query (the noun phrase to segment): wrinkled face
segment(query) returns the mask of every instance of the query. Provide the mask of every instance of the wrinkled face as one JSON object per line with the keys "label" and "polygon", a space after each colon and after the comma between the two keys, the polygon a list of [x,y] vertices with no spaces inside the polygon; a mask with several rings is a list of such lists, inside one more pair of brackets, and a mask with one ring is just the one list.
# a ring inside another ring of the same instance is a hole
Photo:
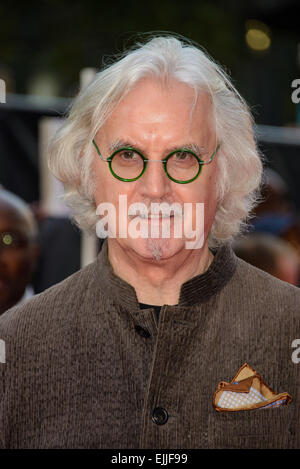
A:
{"label": "wrinkled face", "polygon": [[9,233],[15,237],[18,241],[15,246],[9,244],[11,239],[10,235],[6,235],[7,243],[7,247],[3,247],[0,243],[0,314],[16,304],[23,295],[26,287],[30,280],[37,254],[36,247],[28,242],[26,226],[22,217],[17,211],[5,203],[0,201],[0,234],[5,233]]}
{"label": "wrinkled face", "polygon": [[[204,203],[204,227],[199,228],[206,239],[214,219],[216,207],[216,158],[209,164],[203,166],[198,178],[187,184],[179,184],[169,179],[161,162],[172,150],[185,147],[196,148],[201,159],[207,162],[217,147],[210,101],[206,93],[199,93],[198,100],[194,106],[194,91],[186,85],[173,81],[163,87],[158,81],[148,78],[140,81],[126,96],[95,136],[95,140],[103,157],[108,158],[118,146],[129,146],[138,149],[146,158],[150,160],[143,175],[135,181],[131,182],[120,181],[111,174],[108,163],[102,160],[95,151],[93,168],[96,186],[94,197],[97,206],[104,202],[110,202],[116,207],[117,219],[117,234],[119,219],[119,195],[126,195],[128,208],[132,203],[144,203],[149,209],[149,218],[129,216],[121,207],[121,217],[126,217],[129,225],[133,220],[145,229],[145,224],[149,226],[147,238],[120,237],[108,239],[110,244],[117,243],[125,249],[130,250],[143,258],[162,259],[170,258],[186,248],[186,239],[183,228],[181,238],[174,235],[174,224],[177,218],[173,216],[167,221],[170,225],[170,238],[162,237],[163,226],[166,221],[165,217],[151,218],[150,206],[154,203],[180,204],[183,209],[185,203],[193,208],[187,217],[188,226],[196,229],[196,203]],[[156,238],[151,235],[150,223],[157,226],[154,230]]]}

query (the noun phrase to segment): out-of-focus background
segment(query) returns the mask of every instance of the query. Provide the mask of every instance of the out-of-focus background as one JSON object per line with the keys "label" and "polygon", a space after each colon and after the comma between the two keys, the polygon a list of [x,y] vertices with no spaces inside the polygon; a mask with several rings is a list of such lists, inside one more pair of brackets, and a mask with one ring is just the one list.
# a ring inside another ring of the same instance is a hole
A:
{"label": "out-of-focus background", "polygon": [[300,67],[299,0],[254,0],[250,2],[194,0],[183,1],[169,0],[103,2],[92,0],[66,2],[61,0],[15,1],[1,0],[0,8],[0,184],[32,206],[38,224],[41,252],[32,282],[35,292],[41,291],[75,271],[93,256],[81,234],[70,222],[67,211],[52,198],[61,191],[61,187],[48,177],[45,162],[46,145],[78,90],[109,57],[134,43],[142,34],[153,31],[174,32],[197,42],[226,69],[240,93],[244,96],[250,106],[257,124],[256,130],[260,147],[266,158],[264,201],[258,208],[251,233],[235,243],[236,252],[248,261],[291,283],[299,284],[300,234],[299,214],[300,206],[300,102]]}

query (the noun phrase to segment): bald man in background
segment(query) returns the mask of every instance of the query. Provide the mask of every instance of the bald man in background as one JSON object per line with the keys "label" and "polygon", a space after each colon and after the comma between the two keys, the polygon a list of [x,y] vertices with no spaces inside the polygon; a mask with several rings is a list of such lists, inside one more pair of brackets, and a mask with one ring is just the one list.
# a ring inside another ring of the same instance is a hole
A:
{"label": "bald man in background", "polygon": [[39,254],[39,247],[37,241],[37,226],[33,214],[27,204],[20,198],[0,187],[0,315],[10,308],[18,303],[22,303],[32,295],[33,291],[29,286],[31,279]]}

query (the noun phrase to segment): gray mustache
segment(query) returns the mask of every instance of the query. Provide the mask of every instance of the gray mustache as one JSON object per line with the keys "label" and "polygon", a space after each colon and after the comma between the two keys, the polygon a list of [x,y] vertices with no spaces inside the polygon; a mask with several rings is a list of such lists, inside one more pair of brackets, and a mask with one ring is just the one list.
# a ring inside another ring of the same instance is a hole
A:
{"label": "gray mustache", "polygon": [[166,202],[160,203],[151,203],[150,206],[146,206],[146,204],[139,202],[130,205],[128,209],[128,217],[136,217],[138,216],[142,218],[157,218],[158,216],[162,218],[169,218],[174,216],[179,217],[183,217],[183,209],[179,203],[174,203],[170,204]]}

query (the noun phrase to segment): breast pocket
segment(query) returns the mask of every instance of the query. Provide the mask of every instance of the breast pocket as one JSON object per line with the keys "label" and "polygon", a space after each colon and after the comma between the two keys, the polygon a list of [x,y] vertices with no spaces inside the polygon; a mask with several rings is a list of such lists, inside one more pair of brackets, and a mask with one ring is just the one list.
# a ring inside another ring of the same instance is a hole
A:
{"label": "breast pocket", "polygon": [[296,436],[296,427],[294,418],[295,414],[295,409],[293,405],[289,405],[276,408],[264,409],[259,409],[247,411],[229,412],[217,412],[211,413],[209,417],[208,442],[210,448],[256,449],[263,448],[292,448],[297,447],[296,437],[299,441],[299,434]]}

